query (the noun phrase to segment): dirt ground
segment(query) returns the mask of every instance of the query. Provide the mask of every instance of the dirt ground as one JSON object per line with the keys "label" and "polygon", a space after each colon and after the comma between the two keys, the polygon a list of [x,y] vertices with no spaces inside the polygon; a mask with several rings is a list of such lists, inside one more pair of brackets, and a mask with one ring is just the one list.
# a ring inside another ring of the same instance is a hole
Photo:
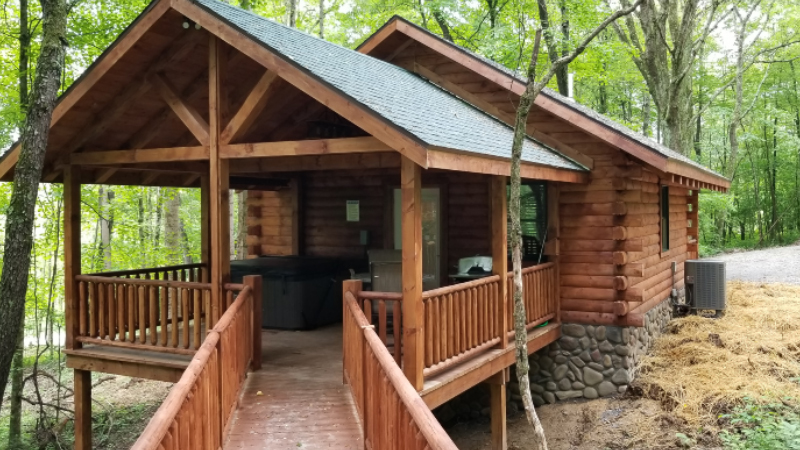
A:
{"label": "dirt ground", "polygon": [[[727,286],[728,310],[721,319],[691,316],[671,320],[665,335],[659,339],[650,354],[643,361],[633,388],[625,397],[563,403],[537,408],[552,450],[637,449],[670,449],[688,447],[699,449],[720,449],[719,431],[732,429],[730,422],[720,418],[743,404],[745,398],[763,404],[780,402],[797,409],[800,393],[800,285],[730,281]],[[490,426],[486,418],[450,426],[447,430],[461,450],[482,450],[490,448]],[[533,432],[521,412],[508,421],[509,449],[529,450]]]}
{"label": "dirt ground", "polygon": [[743,252],[736,252],[714,256],[707,259],[726,261],[726,276],[728,280],[734,280],[758,282],[800,284],[800,242],[798,245]]}
{"label": "dirt ground", "polygon": [[[655,432],[646,433],[638,426],[644,422],[655,421],[669,421],[657,401],[646,399],[620,398],[576,401],[543,406],[536,409],[547,435],[550,450],[580,450],[677,448],[675,433],[669,426]],[[447,430],[460,450],[490,450],[490,429],[488,419],[457,424]],[[508,419],[508,450],[526,450],[532,448],[529,443],[533,440],[532,429],[521,412]]]}

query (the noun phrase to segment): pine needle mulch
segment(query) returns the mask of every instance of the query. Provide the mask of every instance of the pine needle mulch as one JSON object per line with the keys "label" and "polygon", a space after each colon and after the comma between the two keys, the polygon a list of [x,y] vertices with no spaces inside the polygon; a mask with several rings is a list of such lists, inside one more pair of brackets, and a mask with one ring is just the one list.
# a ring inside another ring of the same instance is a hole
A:
{"label": "pine needle mulch", "polygon": [[671,320],[667,333],[658,340],[655,347],[640,366],[634,392],[660,401],[663,409],[674,419],[693,429],[717,430],[725,423],[720,417],[748,398],[755,402],[773,403],[780,402],[793,406],[800,405],[800,285],[729,282],[727,286],[728,301],[726,314],[720,319],[692,316]]}

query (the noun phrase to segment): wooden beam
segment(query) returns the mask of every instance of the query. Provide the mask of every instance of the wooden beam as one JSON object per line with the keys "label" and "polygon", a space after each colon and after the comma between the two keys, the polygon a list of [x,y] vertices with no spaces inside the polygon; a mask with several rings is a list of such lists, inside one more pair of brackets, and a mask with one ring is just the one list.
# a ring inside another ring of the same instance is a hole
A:
{"label": "wooden beam", "polygon": [[[506,176],[510,175],[510,161],[496,158],[468,153],[460,153],[450,149],[430,148],[428,154],[429,168],[444,169],[465,172]],[[522,178],[577,183],[589,183],[589,172],[563,169],[523,162],[520,169]]]}
{"label": "wooden beam", "polygon": [[208,282],[209,270],[211,265],[210,260],[211,251],[210,232],[210,180],[208,175],[203,175],[200,180],[200,222],[201,256],[201,261],[205,266],[202,276],[201,282]]}
{"label": "wooden beam", "polygon": [[120,164],[153,163],[206,160],[209,158],[209,146],[195,146],[193,147],[180,147],[149,149],[131,150],[117,150],[75,153],[70,156],[70,163],[74,165],[97,165]]}
{"label": "wooden beam", "polygon": [[[485,112],[490,114],[501,120],[510,126],[514,126],[516,119],[514,115],[504,112],[489,102],[463,88],[457,84],[449,81],[446,77],[438,75],[435,71],[415,62],[408,67],[413,71],[419,74],[472,104]],[[594,167],[594,163],[592,159],[569,146],[553,138],[538,130],[531,125],[526,125],[526,133],[531,136],[577,162],[590,169]]]}
{"label": "wooden beam", "polygon": [[209,39],[209,136],[210,156],[209,160],[210,198],[211,279],[212,289],[212,316],[215,322],[221,317],[224,298],[224,284],[229,281],[230,271],[230,220],[229,165],[227,160],[221,158],[220,151],[221,116],[220,105],[223,68],[224,61],[219,48],[224,44],[211,33]]}
{"label": "wooden beam", "polygon": [[[731,182],[723,177],[711,173],[679,160],[670,158],[665,172],[685,177],[691,178],[693,182],[700,182],[715,186],[722,189],[725,193],[730,188]],[[678,183],[686,185],[691,188],[695,187],[687,183]]]}
{"label": "wooden beam", "polygon": [[260,78],[245,99],[243,103],[221,134],[221,144],[227,144],[240,138],[242,134],[246,133],[252,124],[265,107],[269,98],[268,93],[270,88],[273,84],[277,77],[277,73],[267,70]]}
{"label": "wooden beam", "polygon": [[96,180],[96,184],[104,184],[120,169],[116,168],[106,168]]}
{"label": "wooden beam", "polygon": [[342,154],[261,158],[225,160],[230,162],[230,170],[232,174],[243,174],[314,171],[327,170],[352,170],[386,168],[400,168],[400,154],[392,152],[384,153]]}
{"label": "wooden beam", "polygon": [[357,153],[386,152],[394,151],[391,147],[371,136],[365,137],[305,140],[222,145],[221,150],[221,158],[269,157],[306,155],[340,154]]}
{"label": "wooden beam", "polygon": [[151,77],[151,81],[161,96],[173,111],[181,120],[202,146],[209,145],[209,125],[196,110],[182,100],[176,92],[176,90],[169,81],[164,79],[161,75],[156,74]]}
{"label": "wooden beam", "polygon": [[92,441],[92,405],[91,394],[92,384],[90,371],[74,369],[74,430],[74,450],[90,450],[93,448]]}
{"label": "wooden beam", "polygon": [[348,98],[336,89],[314,76],[291,60],[272,51],[248,37],[232,26],[218,19],[205,9],[189,0],[173,0],[172,5],[179,12],[183,14],[269,70],[274,72],[283,79],[373,136],[390,145],[393,149],[410,158],[423,168],[427,168],[425,143],[401,128],[392,124],[369,108]]}
{"label": "wooden beam", "polygon": [[506,384],[494,383],[490,383],[490,399],[491,433],[491,446],[492,450],[507,450],[507,446],[506,399]]}
{"label": "wooden beam", "polygon": [[423,389],[424,349],[424,324],[422,294],[422,206],[421,193],[422,175],[420,166],[410,159],[403,156],[401,160],[401,186],[402,208],[401,229],[402,243],[403,333],[403,372],[417,391]]}
{"label": "wooden beam", "polygon": [[[507,176],[492,176],[490,183],[491,218],[492,262],[492,273],[501,275],[499,286],[499,311],[494,312],[497,322],[497,328],[502,338],[509,329],[508,318],[508,294],[507,289],[508,283],[504,282],[508,272],[508,246],[507,242],[508,234],[507,226],[508,222],[507,199]],[[499,348],[505,348],[508,343],[506,339],[500,339]]]}
{"label": "wooden beam", "polygon": [[75,340],[79,333],[79,307],[77,283],[74,278],[81,273],[81,168],[77,166],[68,167],[64,172],[63,188],[64,210],[64,275],[66,308],[65,309],[66,335],[66,349],[80,348],[81,344]]}

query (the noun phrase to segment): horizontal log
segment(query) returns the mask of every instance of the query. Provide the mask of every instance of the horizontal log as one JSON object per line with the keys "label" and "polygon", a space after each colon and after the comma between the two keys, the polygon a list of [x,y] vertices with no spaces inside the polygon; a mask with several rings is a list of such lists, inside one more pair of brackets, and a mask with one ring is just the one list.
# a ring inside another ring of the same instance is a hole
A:
{"label": "horizontal log", "polygon": [[562,192],[558,201],[562,204],[603,203],[610,203],[620,201],[635,203],[652,203],[656,204],[660,201],[658,194],[645,193],[639,190],[633,191],[598,191],[576,192]]}
{"label": "horizontal log", "polygon": [[612,203],[579,204],[564,205],[560,207],[560,212],[561,216],[573,216],[596,215],[625,215],[628,211],[626,204],[622,202],[616,202]]}
{"label": "horizontal log", "polygon": [[562,310],[572,311],[604,313],[613,314],[614,312],[614,302],[610,301],[580,299],[562,298],[560,301]]}
{"label": "horizontal log", "polygon": [[643,239],[629,239],[621,241],[609,240],[578,240],[574,239],[570,240],[563,239],[560,244],[561,246],[561,251],[566,253],[573,252],[578,252],[595,251],[599,252],[620,251],[641,251],[643,247]]}
{"label": "horizontal log", "polygon": [[562,263],[560,269],[561,275],[583,275],[606,276],[613,276],[622,275],[632,277],[639,277],[643,276],[644,268],[643,264],[631,263],[621,266],[616,266],[612,264],[582,263]]}
{"label": "horizontal log", "polygon": [[615,301],[613,304],[613,313],[618,316],[625,316],[629,311],[629,306],[627,301]]}
{"label": "horizontal log", "polygon": [[394,151],[393,149],[372,136],[363,137],[328,139],[319,139],[295,141],[269,142],[221,145],[220,150],[220,157],[225,158],[275,157],[284,156],[309,155],[359,153],[384,152]]}
{"label": "horizontal log", "polygon": [[563,239],[587,239],[616,240],[624,240],[628,235],[626,228],[622,226],[615,226],[611,227],[562,227],[560,237]]}
{"label": "horizontal log", "polygon": [[628,316],[620,317],[612,312],[607,313],[595,312],[573,311],[562,309],[561,314],[562,323],[576,323],[592,325],[605,325],[626,326],[628,323]]}
{"label": "horizontal log", "polygon": [[563,224],[568,224],[575,227],[594,227],[617,226],[631,226],[635,227],[644,226],[655,224],[659,224],[661,220],[659,214],[637,215],[628,214],[623,216],[603,215],[571,216],[562,220]]}

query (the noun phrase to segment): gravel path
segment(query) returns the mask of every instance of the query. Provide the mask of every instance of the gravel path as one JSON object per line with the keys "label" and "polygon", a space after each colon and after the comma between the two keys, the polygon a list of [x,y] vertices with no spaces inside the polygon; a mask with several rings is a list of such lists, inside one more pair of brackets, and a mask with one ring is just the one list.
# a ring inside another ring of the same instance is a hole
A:
{"label": "gravel path", "polygon": [[758,282],[770,282],[800,284],[800,245],[772,248],[761,250],[733,253],[714,256],[706,259],[726,261],[726,274],[728,280],[736,280]]}

